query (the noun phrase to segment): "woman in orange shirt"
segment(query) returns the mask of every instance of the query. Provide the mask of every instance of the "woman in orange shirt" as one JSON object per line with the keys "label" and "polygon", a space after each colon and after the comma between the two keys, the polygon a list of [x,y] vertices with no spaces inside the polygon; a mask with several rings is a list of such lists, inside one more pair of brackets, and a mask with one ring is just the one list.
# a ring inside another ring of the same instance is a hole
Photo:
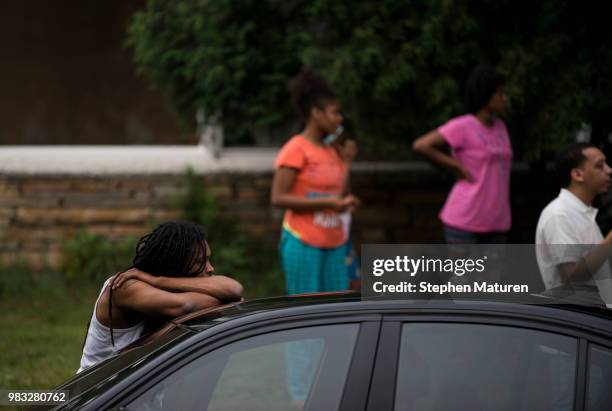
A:
{"label": "woman in orange shirt", "polygon": [[344,244],[346,240],[339,213],[357,206],[358,201],[353,195],[345,195],[344,179],[345,166],[335,149],[324,142],[325,137],[335,133],[340,129],[343,120],[340,102],[324,78],[307,69],[291,81],[289,86],[293,106],[304,121],[304,127],[300,134],[294,136],[282,147],[275,161],[275,172],[272,186],[271,199],[272,205],[286,209],[281,236],[280,250],[288,294],[344,290],[348,288],[348,274],[345,263]]}

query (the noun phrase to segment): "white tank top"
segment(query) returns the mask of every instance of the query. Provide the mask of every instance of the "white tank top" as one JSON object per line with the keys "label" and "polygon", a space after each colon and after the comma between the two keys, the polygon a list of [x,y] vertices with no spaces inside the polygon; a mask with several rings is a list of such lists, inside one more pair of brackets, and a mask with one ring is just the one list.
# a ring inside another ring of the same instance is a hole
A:
{"label": "white tank top", "polygon": [[113,347],[111,340],[110,329],[99,322],[96,315],[97,307],[99,300],[108,284],[110,279],[107,279],[102,288],[94,307],[85,343],[78,373],[91,366],[109,357],[126,346],[138,339],[143,334],[144,326],[144,321],[128,328],[113,328],[115,346]]}

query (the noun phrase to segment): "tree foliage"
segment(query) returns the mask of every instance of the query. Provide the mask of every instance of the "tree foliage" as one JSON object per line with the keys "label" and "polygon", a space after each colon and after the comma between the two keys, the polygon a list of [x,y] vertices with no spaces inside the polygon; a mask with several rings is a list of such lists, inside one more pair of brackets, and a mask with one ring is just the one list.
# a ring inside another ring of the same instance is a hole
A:
{"label": "tree foliage", "polygon": [[[265,132],[274,134],[295,120],[288,103],[287,81],[305,65],[313,67],[327,76],[339,92],[350,124],[368,151],[389,152],[409,152],[408,145],[411,139],[437,126],[450,117],[462,113],[462,84],[471,68],[482,62],[493,64],[509,78],[507,89],[511,104],[507,119],[517,153],[524,158],[536,159],[571,139],[582,122],[592,123],[596,134],[603,136],[612,131],[606,116],[610,112],[612,44],[604,13],[592,4],[559,0],[524,2],[505,0],[366,0],[362,1],[334,0],[149,0],[145,8],[136,14],[129,29],[128,44],[133,48],[136,67],[154,85],[163,91],[179,114],[191,122],[196,107],[204,107],[207,113],[220,113],[229,139]],[[277,135],[279,143],[287,135]]]}

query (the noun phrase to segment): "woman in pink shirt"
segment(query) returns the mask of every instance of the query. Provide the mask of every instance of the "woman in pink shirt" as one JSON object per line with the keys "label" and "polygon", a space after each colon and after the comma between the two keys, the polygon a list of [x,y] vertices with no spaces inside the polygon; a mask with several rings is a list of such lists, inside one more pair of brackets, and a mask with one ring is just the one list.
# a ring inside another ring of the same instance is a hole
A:
{"label": "woman in pink shirt", "polygon": [[[507,98],[504,90],[505,78],[491,66],[479,65],[471,72],[466,85],[466,104],[467,114],[451,119],[446,123],[415,140],[413,144],[413,149],[434,163],[452,171],[458,178],[450,192],[439,216],[444,225],[446,243],[503,243],[506,239],[506,233],[511,229],[511,215],[509,199],[509,186],[512,157],[512,150],[506,126],[498,116],[506,108]],[[450,155],[445,151],[450,148]]]}

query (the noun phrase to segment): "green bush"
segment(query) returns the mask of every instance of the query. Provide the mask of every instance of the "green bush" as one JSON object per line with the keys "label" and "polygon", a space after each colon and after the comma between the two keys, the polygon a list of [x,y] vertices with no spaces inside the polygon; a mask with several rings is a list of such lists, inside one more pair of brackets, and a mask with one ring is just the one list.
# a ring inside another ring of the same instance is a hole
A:
{"label": "green bush", "polygon": [[27,293],[36,286],[36,282],[32,272],[25,264],[21,263],[22,264],[16,264],[9,266],[0,265],[0,296],[5,295],[18,295]]}
{"label": "green bush", "polygon": [[18,298],[26,296],[33,299],[38,298],[42,295],[47,296],[44,298],[50,298],[62,296],[66,291],[68,284],[67,278],[57,271],[50,268],[45,268],[41,270],[33,270],[24,262],[8,265],[0,265],[0,297],[7,298]]}
{"label": "green bush", "polygon": [[128,268],[131,264],[135,247],[135,239],[130,237],[116,240],[112,240],[104,236],[94,234],[82,228],[73,238],[66,241],[63,246],[64,258],[64,263],[62,271],[68,280],[74,282],[100,282],[112,275]]}
{"label": "green bush", "polygon": [[[507,76],[510,107],[507,118],[517,158],[540,158],[571,139],[582,122],[593,124],[593,134],[605,139],[612,128],[610,120],[612,85],[612,35],[608,29],[607,13],[589,3],[554,0],[531,2],[488,0],[449,1],[445,0],[417,1],[394,0],[382,1],[325,0],[299,1],[273,0],[193,0],[177,1],[149,0],[143,10],[135,14],[129,28],[127,44],[132,48],[137,69],[153,85],[165,93],[173,107],[191,125],[198,106],[213,114],[220,114],[228,142],[247,133],[270,133],[291,122],[292,117],[286,85],[304,64],[323,72],[337,89],[344,104],[343,109],[363,144],[361,152],[366,157],[377,151],[387,155],[378,158],[396,158],[410,155],[410,140],[436,127],[451,116],[462,113],[462,86],[471,68],[480,63],[494,64]],[[289,136],[274,136],[279,143]]]}

